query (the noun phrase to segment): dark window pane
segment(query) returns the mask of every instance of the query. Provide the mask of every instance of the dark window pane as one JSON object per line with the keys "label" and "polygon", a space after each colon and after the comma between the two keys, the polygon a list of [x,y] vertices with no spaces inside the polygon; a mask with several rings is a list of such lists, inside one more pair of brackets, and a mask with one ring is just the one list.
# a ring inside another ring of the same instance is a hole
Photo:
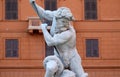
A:
{"label": "dark window pane", "polygon": [[[57,0],[45,0],[45,4],[44,2],[45,6],[46,11],[47,10],[51,10],[52,11],[57,9]],[[46,22],[50,27],[52,24],[52,22],[47,20],[45,20],[45,24]]]}
{"label": "dark window pane", "polygon": [[14,50],[13,51],[12,57],[17,57],[18,55],[18,51],[17,53],[18,49]]}
{"label": "dark window pane", "polygon": [[18,40],[16,39],[6,39],[5,42],[5,52],[6,52],[5,56],[8,57],[18,57]]}
{"label": "dark window pane", "polygon": [[6,50],[6,55],[5,53],[6,57],[9,57],[7,56],[11,57],[11,50]]}
{"label": "dark window pane", "polygon": [[91,3],[87,2],[85,4],[85,10],[88,10],[89,12],[90,8],[90,4]]}
{"label": "dark window pane", "polygon": [[51,10],[56,10],[57,8],[57,4],[56,6],[57,2],[56,1],[58,0],[52,0],[51,5]]}
{"label": "dark window pane", "polygon": [[12,45],[11,46],[11,41],[6,40],[6,48],[9,49],[10,49]]}
{"label": "dark window pane", "polygon": [[86,39],[86,57],[99,57],[99,52],[98,43],[98,39]]}
{"label": "dark window pane", "polygon": [[98,57],[99,56],[98,51],[98,40],[95,40],[94,38],[93,43],[93,56]]}
{"label": "dark window pane", "polygon": [[97,19],[97,0],[84,0],[84,4],[85,10],[84,8],[85,12],[85,18],[86,20],[93,19]]}
{"label": "dark window pane", "polygon": [[50,0],[45,0],[45,8],[46,10],[50,10],[51,6],[50,8]]}
{"label": "dark window pane", "polygon": [[92,2],[94,3],[91,3],[91,10],[96,11],[97,9],[96,2]]}
{"label": "dark window pane", "polygon": [[54,49],[51,45],[51,48],[49,45],[48,47],[46,43],[46,54],[45,55],[47,56],[55,54],[54,53]]}
{"label": "dark window pane", "polygon": [[87,18],[91,18],[91,13],[90,12],[86,12],[85,16],[85,20]]}
{"label": "dark window pane", "polygon": [[45,4],[44,2],[45,6],[45,9],[48,10],[56,10],[57,8],[57,0],[45,0]]}
{"label": "dark window pane", "polygon": [[5,0],[5,19],[11,20],[12,19],[18,19],[18,0]]}

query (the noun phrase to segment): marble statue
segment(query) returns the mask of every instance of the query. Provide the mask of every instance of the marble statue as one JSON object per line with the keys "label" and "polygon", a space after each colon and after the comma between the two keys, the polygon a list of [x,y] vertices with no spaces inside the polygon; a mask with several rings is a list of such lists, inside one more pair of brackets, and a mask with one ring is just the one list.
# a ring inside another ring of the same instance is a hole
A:
{"label": "marble statue", "polygon": [[33,7],[37,13],[41,20],[46,19],[50,21],[52,21],[52,25],[50,31],[50,33],[48,32],[47,27],[48,25],[46,23],[42,23],[40,26],[40,27],[42,30],[44,36],[45,42],[46,42],[48,46],[54,46],[54,54],[55,55],[46,57],[43,63],[46,70],[45,77],[87,77],[88,75],[89,74],[85,73],[81,64],[81,59],[77,51],[76,46],[76,33],[74,28],[71,24],[71,23],[69,22],[74,20],[74,18],[69,8],[65,7],[61,7],[54,11],[46,10],[45,10],[40,6],[35,3],[35,0],[30,0],[30,2]]}

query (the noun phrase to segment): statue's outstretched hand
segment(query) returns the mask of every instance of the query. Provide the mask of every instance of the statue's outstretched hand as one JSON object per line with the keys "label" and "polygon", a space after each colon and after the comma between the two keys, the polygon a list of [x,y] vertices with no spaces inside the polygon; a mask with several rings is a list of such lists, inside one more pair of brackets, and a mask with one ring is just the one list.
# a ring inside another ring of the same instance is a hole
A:
{"label": "statue's outstretched hand", "polygon": [[41,28],[42,30],[47,28],[48,24],[44,23],[45,24],[41,24]]}
{"label": "statue's outstretched hand", "polygon": [[28,0],[31,2],[29,3],[34,3],[36,1],[34,0]]}

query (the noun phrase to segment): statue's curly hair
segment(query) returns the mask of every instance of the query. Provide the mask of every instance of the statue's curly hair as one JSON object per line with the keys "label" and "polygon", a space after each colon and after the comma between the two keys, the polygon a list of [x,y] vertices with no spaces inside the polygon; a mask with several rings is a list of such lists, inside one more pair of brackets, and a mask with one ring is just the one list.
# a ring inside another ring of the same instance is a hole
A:
{"label": "statue's curly hair", "polygon": [[66,7],[60,7],[59,9],[58,7],[57,13],[56,11],[55,17],[59,19],[60,18],[64,18],[70,20],[68,21],[73,21],[74,19],[74,18],[70,9]]}

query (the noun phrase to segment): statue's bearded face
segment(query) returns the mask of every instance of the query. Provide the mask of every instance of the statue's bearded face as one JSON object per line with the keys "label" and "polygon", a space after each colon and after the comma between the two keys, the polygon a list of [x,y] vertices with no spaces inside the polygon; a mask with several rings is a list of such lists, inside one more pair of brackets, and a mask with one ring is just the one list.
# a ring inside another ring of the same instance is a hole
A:
{"label": "statue's bearded face", "polygon": [[56,19],[56,29],[62,30],[63,28],[67,28],[68,30],[69,26],[69,20],[64,18],[58,18],[60,19]]}
{"label": "statue's bearded face", "polygon": [[56,12],[55,16],[56,20],[55,32],[57,33],[68,30],[70,25],[69,22],[74,20],[74,18],[69,8],[64,7],[60,7],[62,8],[59,8]]}

